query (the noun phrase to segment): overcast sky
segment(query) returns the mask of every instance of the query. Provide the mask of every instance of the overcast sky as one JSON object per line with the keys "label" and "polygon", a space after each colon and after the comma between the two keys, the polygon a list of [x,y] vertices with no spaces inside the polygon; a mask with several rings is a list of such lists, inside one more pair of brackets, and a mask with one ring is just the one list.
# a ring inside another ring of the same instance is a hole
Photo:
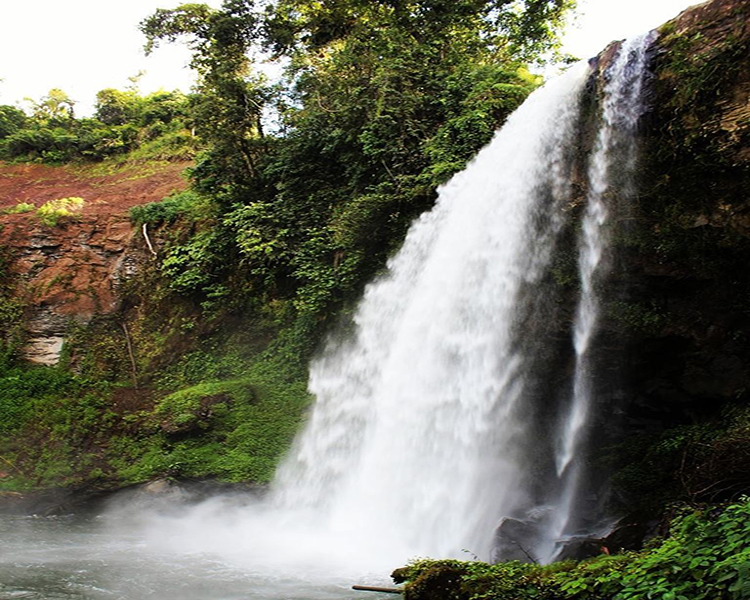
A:
{"label": "overcast sky", "polygon": [[[171,8],[187,0],[1,0],[0,33],[0,104],[16,104],[26,97],[39,98],[52,88],[61,88],[77,102],[76,111],[79,116],[90,114],[97,90],[111,87],[122,89],[129,84],[128,78],[142,70],[147,72],[140,82],[141,92],[178,89],[189,90],[193,80],[187,67],[188,53],[180,44],[164,45],[147,58],[142,53],[143,38],[137,27],[139,22],[159,7]],[[592,57],[611,41],[650,30],[676,15],[685,8],[698,2],[691,0],[579,0],[579,16],[566,35],[566,51],[582,58]],[[220,6],[221,0],[203,0],[213,6]]]}

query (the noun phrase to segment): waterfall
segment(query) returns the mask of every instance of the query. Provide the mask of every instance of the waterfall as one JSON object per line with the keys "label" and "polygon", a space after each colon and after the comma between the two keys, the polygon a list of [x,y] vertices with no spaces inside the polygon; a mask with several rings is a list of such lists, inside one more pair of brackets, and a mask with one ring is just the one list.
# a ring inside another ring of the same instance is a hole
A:
{"label": "waterfall", "polygon": [[604,91],[603,114],[588,172],[589,191],[580,240],[579,265],[581,292],[574,325],[574,342],[576,365],[572,406],[566,419],[556,460],[558,477],[562,475],[570,464],[581,441],[583,427],[586,422],[592,399],[590,361],[591,341],[597,333],[601,301],[597,284],[606,277],[607,266],[605,254],[609,245],[609,212],[605,200],[606,195],[612,193],[613,169],[617,165],[628,181],[619,181],[619,188],[614,193],[629,193],[636,153],[635,129],[642,110],[641,95],[646,49],[650,43],[650,35],[644,35],[625,42],[607,74],[608,81]]}
{"label": "waterfall", "polygon": [[137,527],[146,537],[149,547],[160,551],[216,555],[266,579],[327,582],[385,573],[417,556],[552,561],[566,542],[582,532],[596,533],[595,489],[584,466],[593,449],[589,434],[597,414],[605,414],[600,393],[604,386],[596,359],[602,337],[603,292],[611,266],[611,228],[634,190],[632,173],[636,164],[635,128],[641,112],[640,90],[649,36],[623,44],[604,74],[599,113],[594,110],[592,69],[581,62],[531,94],[472,162],[440,189],[435,207],[413,223],[400,250],[388,263],[386,273],[368,285],[348,329],[336,332],[311,365],[309,388],[316,398],[306,423],[280,467],[268,495],[261,500],[227,495],[165,513],[126,504],[110,517],[128,532]]}
{"label": "waterfall", "polygon": [[654,37],[653,32],[624,41],[615,59],[605,73],[601,121],[589,162],[587,203],[581,226],[579,245],[579,270],[580,292],[573,329],[573,342],[575,353],[575,368],[571,403],[563,416],[555,457],[557,475],[563,482],[562,491],[556,505],[545,550],[541,551],[541,560],[548,561],[553,559],[559,546],[555,547],[554,542],[575,529],[575,504],[581,483],[581,457],[585,454],[586,432],[596,395],[594,385],[595,375],[592,355],[593,345],[599,330],[602,295],[611,264],[607,255],[611,240],[612,212],[608,204],[617,201],[628,201],[633,193],[633,181],[637,154],[636,135],[637,124],[643,111],[642,91],[646,62],[646,52]]}
{"label": "waterfall", "polygon": [[[309,390],[317,397],[306,424],[277,475],[270,498],[275,511],[320,528],[359,556],[388,556],[392,564],[416,556],[492,557],[497,525],[508,518],[531,522],[536,529],[530,555],[543,562],[555,558],[558,540],[573,532],[584,477],[582,463],[595,395],[592,353],[599,328],[601,306],[600,287],[606,276],[610,221],[608,199],[618,181],[625,186],[635,161],[634,130],[640,111],[640,88],[648,37],[626,42],[607,72],[601,121],[588,170],[588,190],[579,243],[579,291],[571,342],[554,344],[558,295],[550,281],[557,250],[575,225],[570,216],[576,203],[572,182],[580,143],[580,99],[590,71],[583,62],[533,93],[465,170],[440,189],[436,206],[413,224],[400,251],[389,261],[387,272],[367,287],[349,331],[332,338],[311,367]],[[568,348],[575,372],[564,385],[573,390],[567,400],[551,397],[545,369],[559,347]]]}
{"label": "waterfall", "polygon": [[533,296],[528,294],[547,272],[570,198],[570,176],[581,92],[590,70],[582,63],[532,94],[467,168],[440,189],[436,207],[413,224],[399,253],[388,264],[388,274],[367,287],[350,338],[332,341],[311,367],[310,389],[317,399],[306,427],[278,474],[274,488],[277,505],[298,509],[305,506],[315,520],[358,540],[358,546],[383,545],[393,556],[462,556],[462,549],[489,558],[494,523],[504,515],[518,513],[532,501],[525,447],[531,434],[525,401],[529,357],[523,352],[521,322],[533,309]]}

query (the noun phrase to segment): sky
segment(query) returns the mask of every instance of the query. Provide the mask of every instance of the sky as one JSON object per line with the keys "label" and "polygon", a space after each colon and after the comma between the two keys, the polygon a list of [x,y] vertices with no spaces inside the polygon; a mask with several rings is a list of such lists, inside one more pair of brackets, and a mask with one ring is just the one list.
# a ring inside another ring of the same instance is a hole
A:
{"label": "sky", "polygon": [[[0,22],[0,104],[24,105],[24,97],[39,99],[52,88],[62,88],[76,103],[76,115],[85,116],[92,114],[96,91],[110,87],[122,89],[130,84],[129,78],[141,71],[146,72],[139,82],[140,92],[149,93],[160,89],[189,91],[194,79],[187,65],[189,53],[181,44],[163,44],[146,58],[142,51],[144,40],[137,24],[157,8],[173,8],[186,0],[0,0],[2,18]],[[698,2],[690,0],[579,0],[578,19],[568,27],[564,50],[583,59],[595,55],[611,41],[644,32],[672,18],[685,8]],[[201,0],[211,6],[220,7],[221,0]]]}

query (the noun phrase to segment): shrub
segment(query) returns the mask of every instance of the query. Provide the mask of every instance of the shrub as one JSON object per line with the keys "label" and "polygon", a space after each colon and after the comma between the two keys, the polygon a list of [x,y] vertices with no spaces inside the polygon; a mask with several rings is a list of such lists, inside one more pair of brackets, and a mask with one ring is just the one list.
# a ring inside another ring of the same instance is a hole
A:
{"label": "shrub", "polygon": [[32,204],[24,202],[19,202],[14,206],[3,210],[2,212],[5,214],[17,214],[29,212],[35,210],[36,207]]}
{"label": "shrub", "polygon": [[42,223],[50,227],[57,226],[61,219],[74,216],[82,210],[85,201],[79,197],[69,197],[49,201],[45,203],[37,209],[37,213]]}
{"label": "shrub", "polygon": [[394,581],[407,581],[405,597],[409,600],[477,600],[489,598],[496,600],[521,600],[525,598],[539,600],[743,600],[750,596],[750,498],[745,497],[735,503],[686,511],[673,522],[669,537],[655,541],[644,551],[613,556],[603,555],[580,563],[566,562],[543,566],[513,562],[491,565],[479,562],[420,560],[394,572]]}
{"label": "shrub", "polygon": [[175,193],[162,200],[132,207],[130,211],[130,218],[136,225],[145,223],[157,225],[162,224],[171,224],[179,219],[196,220],[210,218],[214,211],[210,200],[192,190],[187,190]]}

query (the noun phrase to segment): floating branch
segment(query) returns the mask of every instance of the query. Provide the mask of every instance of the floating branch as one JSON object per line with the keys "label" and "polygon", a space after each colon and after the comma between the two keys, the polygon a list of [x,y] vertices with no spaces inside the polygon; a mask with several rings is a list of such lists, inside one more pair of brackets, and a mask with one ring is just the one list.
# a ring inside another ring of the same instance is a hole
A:
{"label": "floating branch", "polygon": [[399,594],[403,594],[403,589],[399,588],[394,588],[376,587],[355,585],[351,587],[353,590],[362,591],[366,591],[386,593]]}

